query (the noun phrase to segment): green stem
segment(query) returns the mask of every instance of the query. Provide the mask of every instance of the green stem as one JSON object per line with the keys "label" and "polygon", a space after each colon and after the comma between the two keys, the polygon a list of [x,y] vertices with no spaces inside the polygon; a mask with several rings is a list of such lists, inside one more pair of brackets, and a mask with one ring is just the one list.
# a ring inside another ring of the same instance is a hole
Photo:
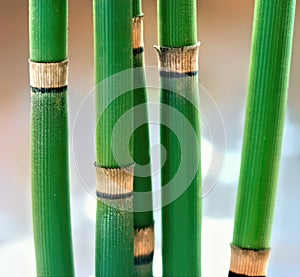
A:
{"label": "green stem", "polygon": [[[192,72],[188,71],[178,72],[175,66],[166,69],[162,69],[161,74],[161,101],[162,105],[161,112],[161,144],[165,148],[167,157],[162,169],[162,187],[171,182],[171,188],[169,192],[162,192],[163,205],[169,198],[174,201],[162,208],[163,270],[163,276],[201,276],[201,208],[200,189],[201,185],[200,146],[200,122],[198,80],[197,70]],[[159,44],[168,51],[175,50],[181,52],[184,46],[195,46],[197,42],[196,23],[196,0],[177,1],[159,0],[158,8]],[[175,200],[174,196],[182,189],[180,196]],[[191,176],[191,169],[195,166],[195,173]],[[177,173],[180,168],[182,173],[179,177]],[[188,133],[191,127],[194,134]],[[180,112],[174,114],[171,109]],[[188,157],[188,160],[183,161],[184,157]],[[179,63],[184,64],[183,58]],[[159,50],[161,59],[162,50]],[[178,177],[176,181],[172,178]]]}
{"label": "green stem", "polygon": [[158,0],[158,27],[159,45],[167,47],[179,47],[184,46],[195,45],[197,41],[197,31],[196,8],[196,0]]}
{"label": "green stem", "polygon": [[31,146],[32,178],[32,198],[33,220],[37,273],[37,276],[74,276],[70,219],[69,196],[68,161],[67,100],[67,96],[66,91],[59,93],[32,93],[31,120]]}
{"label": "green stem", "polygon": [[100,201],[97,201],[96,234],[96,276],[134,276],[133,261],[133,217],[131,212],[125,211],[121,211],[117,208],[105,204]]}
{"label": "green stem", "polygon": [[132,0],[132,17],[135,18],[143,15],[142,8],[142,0]]}
{"label": "green stem", "polygon": [[[117,97],[117,91],[125,84],[132,83],[132,78],[129,73],[124,75],[123,80],[118,79],[118,84],[114,80],[106,79],[113,75],[132,68],[132,36],[131,15],[132,13],[131,0],[118,0],[114,1],[104,0],[94,0],[94,30],[95,52],[95,73],[96,85],[106,80],[105,91],[96,90],[96,105],[97,113],[105,108],[104,105],[109,101],[106,99],[113,99],[115,94],[117,98],[109,104],[102,116],[97,123],[96,138],[96,161],[98,165],[109,167],[127,166],[132,163],[133,149],[133,140],[128,147],[124,142],[124,136],[113,138],[113,130],[121,116],[133,106],[133,99],[132,90]],[[133,119],[122,126],[118,133],[122,134],[127,132],[133,130]],[[112,148],[112,141],[116,148],[117,153],[120,160],[116,161]],[[131,157],[127,154],[129,149]]]}
{"label": "green stem", "polygon": [[[74,276],[69,195],[68,150],[68,124],[67,101],[67,88],[63,87],[32,87],[31,92],[31,157],[32,179],[32,200],[33,224],[37,271],[37,276]],[[51,62],[61,62],[67,59],[67,1],[55,0],[47,0],[43,1],[29,0],[30,30],[30,60],[38,63]]]}
{"label": "green stem", "polygon": [[[201,167],[197,165],[200,158],[200,132],[199,109],[186,99],[188,93],[190,99],[194,99],[193,103],[199,103],[196,77],[186,77],[179,80],[169,80],[166,78],[162,78],[162,86],[166,87],[170,86],[169,82],[173,83],[174,88],[172,91],[168,90],[162,90],[161,103],[169,106],[179,111],[181,116],[172,116],[171,118],[168,110],[162,109],[161,116],[165,126],[161,126],[161,140],[162,146],[167,150],[167,158],[162,170],[162,184],[163,186],[171,182],[172,187],[170,194],[162,193],[162,200],[163,202],[175,195],[178,190],[184,190],[183,186],[189,186],[178,198],[168,205],[164,206],[162,210],[163,272],[164,276],[201,276],[201,201],[200,197],[201,175]],[[182,120],[181,115],[185,118],[192,127],[197,135],[197,141],[192,140],[188,135],[190,130]],[[189,167],[197,166],[197,172],[191,183],[187,183],[191,173]],[[176,181],[171,181],[178,171],[181,165],[183,173]],[[176,134],[169,128],[173,126],[176,121],[180,129]],[[190,158],[180,165],[183,155]],[[181,145],[186,145],[185,153],[181,153]],[[182,92],[184,96],[177,95]]]}
{"label": "green stem", "polygon": [[[132,164],[133,146],[133,140],[129,144],[124,141],[125,134],[133,130],[133,114],[125,124],[119,125],[118,136],[114,137],[113,132],[118,121],[125,112],[132,108],[133,104],[133,98],[132,91],[125,92],[121,96],[117,97],[118,92],[126,83],[132,88],[132,75],[127,73],[125,77],[118,78],[118,80],[109,78],[113,75],[132,68],[132,28],[131,24],[132,6],[131,0],[118,0],[114,1],[106,0],[94,0],[94,32],[95,54],[96,85],[105,80],[105,85],[96,88],[96,111],[97,115],[96,142],[96,165],[106,168],[121,168]],[[133,212],[126,210],[121,210],[117,208],[106,204],[102,199],[98,199],[97,204],[96,237],[96,276],[133,276],[134,272],[133,263]],[[116,98],[105,108],[105,103],[114,97]],[[129,198],[127,205],[132,205]],[[104,111],[101,117],[99,114],[103,109]],[[112,144],[117,147],[112,148]],[[115,153],[120,158],[116,158]],[[120,203],[125,200],[121,199]]]}
{"label": "green stem", "polygon": [[[141,0],[133,0],[133,28],[134,30],[133,35],[135,38],[139,37],[142,39],[134,39],[138,41],[137,45],[133,44],[133,67],[138,69],[134,70],[133,79],[134,83],[138,88],[134,89],[135,121],[135,127],[141,122],[144,124],[135,129],[134,134],[134,159],[136,164],[140,166],[149,166],[146,168],[142,168],[136,167],[134,181],[134,191],[141,194],[136,194],[134,200],[134,207],[144,208],[150,202],[152,207],[152,196],[145,200],[142,193],[145,192],[151,192],[152,188],[151,182],[151,178],[149,134],[147,103],[146,83],[144,69],[144,48],[142,34],[143,19],[142,17]],[[149,248],[143,255],[138,255],[134,257],[136,276],[152,276],[152,267],[153,253],[154,249]],[[139,231],[148,230],[148,234],[152,233],[154,223],[152,210],[147,211],[139,212],[134,212],[134,224],[135,234],[137,235]],[[148,238],[145,234],[144,240],[146,246]],[[135,248],[140,247],[135,244]]]}
{"label": "green stem", "polygon": [[288,88],[295,9],[296,0],[278,0],[270,1],[256,0],[253,32],[248,94],[241,167],[238,191],[236,209],[233,241],[233,245],[237,247],[258,250],[270,248],[271,232],[275,205],[283,132]]}
{"label": "green stem", "polygon": [[[137,122],[146,122],[136,129],[134,133],[134,159],[136,164],[144,166],[149,165],[148,167],[135,170],[134,185],[134,192],[150,192],[152,188],[151,181],[150,153],[149,136],[149,131],[147,105],[146,107],[147,102],[146,87],[142,87],[134,90],[134,105],[138,107],[135,112],[135,118]],[[134,212],[134,224],[136,228],[143,228],[153,225],[153,211],[146,211],[144,212]],[[145,81],[144,70],[141,68],[137,71],[135,71],[134,78],[134,82],[142,83],[146,85]],[[144,56],[143,52],[138,54],[134,55],[134,67],[138,67],[142,67],[144,63]],[[143,203],[137,203],[138,208],[143,208]],[[143,197],[135,199],[135,201],[144,201]],[[147,203],[152,202],[152,199],[147,199]]]}
{"label": "green stem", "polygon": [[67,59],[67,0],[29,0],[29,5],[30,49],[30,60],[36,62],[59,62]]}

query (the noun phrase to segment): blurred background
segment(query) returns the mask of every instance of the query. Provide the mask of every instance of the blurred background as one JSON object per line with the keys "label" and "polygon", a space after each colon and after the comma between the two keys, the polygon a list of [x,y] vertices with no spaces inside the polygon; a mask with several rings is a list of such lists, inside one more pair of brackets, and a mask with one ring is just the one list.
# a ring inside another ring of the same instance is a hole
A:
{"label": "blurred background", "polygon": [[[218,107],[224,123],[226,137],[225,160],[218,181],[211,191],[204,197],[203,242],[203,277],[227,276],[229,264],[230,243],[232,239],[233,219],[237,184],[238,180],[246,95],[254,1],[226,0],[200,0],[198,4],[198,37],[202,44],[200,50],[200,82],[206,88]],[[34,253],[32,235],[30,180],[30,100],[28,70],[28,1],[1,1],[0,5],[0,32],[1,46],[0,81],[2,85],[0,107],[0,127],[1,131],[0,156],[0,172],[1,176],[0,197],[0,276],[26,277],[35,275]],[[272,251],[269,269],[269,277],[299,277],[300,267],[300,188],[299,184],[300,148],[300,6],[298,2],[296,20],[288,106],[282,154],[278,195],[272,240]],[[92,1],[77,0],[69,2],[69,109],[70,141],[76,113],[83,99],[93,87],[93,52]],[[75,260],[77,276],[94,276],[94,246],[95,200],[85,187],[76,169],[72,148],[70,151],[71,198]],[[145,28],[146,62],[147,66],[157,66],[157,57],[152,45],[157,44],[156,21],[156,0],[145,0],[143,5]],[[154,261],[154,276],[161,276],[161,256],[160,211],[155,211],[156,227],[156,251]],[[204,126],[203,135],[203,153],[209,153],[211,149],[222,149],[223,139],[212,144]],[[152,126],[152,144],[158,144],[157,128]],[[150,102],[158,98],[157,92],[149,91]],[[209,171],[204,171],[204,178],[217,180],[217,176],[210,176]],[[154,175],[154,186],[159,189],[159,175]],[[158,148],[153,147],[153,152],[157,161]],[[86,167],[92,168],[92,160],[87,162]],[[204,165],[208,159],[203,156]],[[150,111],[150,115],[158,111]],[[85,147],[83,140],[81,147]],[[90,137],[94,135],[92,130]]]}

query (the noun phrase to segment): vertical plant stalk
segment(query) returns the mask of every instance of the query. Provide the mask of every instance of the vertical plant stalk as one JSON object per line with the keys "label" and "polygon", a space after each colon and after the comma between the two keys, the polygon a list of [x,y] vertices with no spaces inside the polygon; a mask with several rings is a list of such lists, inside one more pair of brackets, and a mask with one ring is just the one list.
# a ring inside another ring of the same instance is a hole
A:
{"label": "vertical plant stalk", "polygon": [[[200,191],[201,185],[200,122],[198,82],[198,48],[196,26],[196,1],[191,0],[183,1],[159,0],[158,5],[159,45],[158,49],[162,90],[161,94],[161,143],[167,153],[166,161],[162,169],[162,204],[166,203],[168,199],[173,201],[162,208],[163,270],[163,276],[201,276],[201,206]],[[177,176],[180,167],[183,173]],[[195,172],[191,172],[190,168],[195,168]],[[173,110],[178,111],[179,115],[173,112]],[[194,133],[189,133],[190,127]],[[179,191],[181,196],[176,196]]]}
{"label": "vertical plant stalk", "polygon": [[[134,199],[134,207],[140,210],[147,204],[152,202],[152,197],[145,199],[141,196],[143,192],[151,192],[152,187],[151,182],[151,176],[149,134],[147,104],[146,83],[144,71],[144,52],[143,29],[143,14],[141,8],[141,0],[132,0],[133,12],[132,16],[133,44],[133,67],[136,68],[133,75],[134,89],[134,100],[135,112],[134,116],[135,120],[134,143],[134,158],[135,162],[144,167],[136,167],[134,181],[134,191],[137,193]],[[134,258],[135,272],[136,276],[152,276],[152,265],[154,250],[154,228],[153,213],[150,209],[149,211],[139,212],[134,212]],[[139,126],[139,121],[144,124]],[[152,206],[151,204],[146,206]]]}
{"label": "vertical plant stalk", "polygon": [[29,64],[31,93],[31,165],[32,187],[32,204],[34,237],[36,260],[37,276],[74,276],[69,195],[68,150],[68,122],[67,99],[67,74],[68,70],[67,51],[67,1],[61,0],[47,0],[43,1],[29,0],[30,42],[30,60]]}
{"label": "vertical plant stalk", "polygon": [[270,253],[270,243],[276,195],[281,151],[288,87],[292,46],[295,6],[296,0],[280,0],[268,1],[256,0],[255,7],[249,82],[241,167],[237,198],[230,270],[229,276],[266,276],[268,261]]}
{"label": "vertical plant stalk", "polygon": [[[132,208],[133,204],[133,167],[132,163],[133,147],[133,140],[128,144],[124,139],[128,133],[133,131],[133,113],[127,113],[128,117],[126,123],[118,125],[120,118],[133,107],[132,82],[132,38],[132,5],[131,0],[94,0],[94,31],[96,90],[96,114],[97,118],[96,135],[96,162],[97,194],[96,239],[96,253],[95,266],[96,276],[134,276],[133,255],[134,233]],[[118,96],[119,91],[124,87],[129,87],[130,91],[125,91]],[[130,71],[118,77],[110,77],[126,70]],[[117,128],[117,136],[113,135]]]}

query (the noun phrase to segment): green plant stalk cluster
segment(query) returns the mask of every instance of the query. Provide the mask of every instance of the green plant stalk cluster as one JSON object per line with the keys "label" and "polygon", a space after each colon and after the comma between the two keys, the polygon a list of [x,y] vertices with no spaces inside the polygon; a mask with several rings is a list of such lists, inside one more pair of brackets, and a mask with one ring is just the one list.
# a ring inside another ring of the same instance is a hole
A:
{"label": "green plant stalk cluster", "polygon": [[[139,70],[134,71],[133,78],[134,86],[136,83],[137,87],[134,91],[134,106],[139,107],[139,108],[135,110],[135,126],[137,126],[138,122],[145,122],[143,125],[135,129],[134,134],[134,159],[136,164],[142,165],[150,165],[149,127],[148,123],[147,99],[145,75],[143,67],[144,67],[144,53],[143,49],[139,49],[136,53],[134,48],[133,51],[133,67]],[[136,167],[134,181],[134,192],[150,192],[152,188],[151,181],[151,169],[150,166],[147,169],[140,172]],[[135,230],[150,228],[154,225],[153,216],[153,211],[146,211],[142,212],[134,212],[134,226]],[[135,265],[135,272],[136,276],[152,276],[152,261],[146,264],[142,264],[142,259],[139,259]],[[141,5],[141,0],[133,0],[132,3],[133,10],[132,11],[132,16],[133,20],[143,15]],[[144,199],[141,197],[136,196],[134,199],[134,203],[140,202],[136,205],[142,208]],[[147,203],[153,199],[151,198],[146,201]],[[141,83],[143,86],[139,87]]]}
{"label": "green plant stalk cluster", "polygon": [[270,1],[256,0],[255,8],[249,81],[247,107],[246,114],[241,166],[237,198],[234,229],[233,245],[242,248],[258,250],[270,248],[271,233],[276,195],[284,124],[287,99],[289,76],[296,0],[278,0]]}
{"label": "green plant stalk cluster", "polygon": [[[169,199],[184,187],[188,185],[188,188],[174,201],[162,208],[163,270],[163,276],[201,276],[201,204],[200,193],[201,185],[200,146],[201,142],[200,133],[200,122],[198,80],[197,75],[192,77],[187,76],[178,78],[170,76],[161,77],[161,84],[163,88],[161,94],[161,103],[177,110],[191,125],[198,139],[193,140],[187,135],[188,131],[186,126],[181,118],[171,118],[169,111],[162,107],[161,112],[161,118],[165,125],[161,125],[161,143],[167,153],[167,157],[164,165],[162,169],[162,186],[171,181],[171,191],[169,195],[162,193],[162,201]],[[196,1],[192,0],[179,1],[165,0],[159,0],[158,7],[159,45],[166,47],[179,47],[196,45],[197,41],[197,36]],[[186,184],[191,165],[196,166],[197,171],[191,184]],[[184,174],[182,174],[177,182],[172,180],[179,168],[183,167]],[[184,154],[190,157],[190,164],[179,164]],[[180,133],[175,133],[168,127],[175,124],[179,125]],[[186,145],[186,153],[181,152],[182,145]],[[180,136],[181,141],[177,140]]]}
{"label": "green plant stalk cluster", "polygon": [[[95,73],[96,85],[105,80],[107,85],[96,87],[96,111],[97,115],[96,138],[96,162],[98,166],[109,168],[116,168],[128,166],[132,163],[133,147],[133,140],[129,145],[124,142],[124,134],[133,130],[133,116],[124,124],[118,130],[119,136],[113,137],[113,131],[118,121],[123,114],[133,107],[133,98],[132,91],[128,91],[115,99],[106,107],[102,106],[110,99],[113,98],[117,91],[123,88],[125,83],[132,83],[132,77],[129,73],[124,79],[113,80],[107,79],[113,75],[132,68],[132,5],[131,0],[118,0],[114,1],[106,0],[93,0],[94,26],[95,62]],[[96,272],[96,276],[134,276],[133,255],[133,213],[129,211],[121,211],[116,208],[109,206],[98,200],[97,205],[96,228],[96,256],[95,260]],[[117,153],[120,158],[116,159],[114,155]],[[100,116],[99,114],[104,108],[104,113]],[[112,143],[116,146],[114,151],[112,147]]]}
{"label": "green plant stalk cluster", "polygon": [[[59,92],[50,90],[46,93],[32,92],[31,97],[31,160],[33,224],[37,271],[37,276],[74,276],[69,195],[68,149],[68,128],[67,95],[66,88],[62,88]],[[67,1],[61,0],[47,0],[43,1],[29,0],[30,60],[36,62],[60,62],[67,59]]]}

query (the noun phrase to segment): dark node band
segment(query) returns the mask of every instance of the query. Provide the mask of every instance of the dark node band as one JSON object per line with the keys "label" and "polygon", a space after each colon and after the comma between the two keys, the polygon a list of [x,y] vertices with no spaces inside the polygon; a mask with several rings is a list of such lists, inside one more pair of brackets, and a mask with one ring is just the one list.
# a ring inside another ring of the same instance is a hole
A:
{"label": "dark node band", "polygon": [[139,54],[142,54],[144,51],[144,47],[140,47],[136,48],[133,48],[133,55],[135,56]]}
{"label": "dark node band", "polygon": [[61,93],[67,91],[68,86],[66,86],[55,88],[40,88],[32,87],[31,85],[30,90],[31,92],[36,93],[40,93],[44,94],[49,93]]}
{"label": "dark node band", "polygon": [[187,72],[183,73],[175,72],[165,71],[161,70],[160,72],[160,76],[164,78],[181,78],[197,76],[198,75],[198,71],[191,72]]}
{"label": "dark node band", "polygon": [[237,274],[233,272],[229,271],[228,277],[267,277],[265,276],[250,276],[241,274]]}
{"label": "dark node band", "polygon": [[97,198],[102,199],[114,200],[130,198],[131,197],[133,197],[133,192],[126,193],[122,194],[110,194],[99,192],[97,190],[96,195],[97,193]]}
{"label": "dark node band", "polygon": [[151,252],[151,253],[147,255],[143,255],[134,257],[134,265],[146,265],[152,263],[154,254],[154,252]]}

